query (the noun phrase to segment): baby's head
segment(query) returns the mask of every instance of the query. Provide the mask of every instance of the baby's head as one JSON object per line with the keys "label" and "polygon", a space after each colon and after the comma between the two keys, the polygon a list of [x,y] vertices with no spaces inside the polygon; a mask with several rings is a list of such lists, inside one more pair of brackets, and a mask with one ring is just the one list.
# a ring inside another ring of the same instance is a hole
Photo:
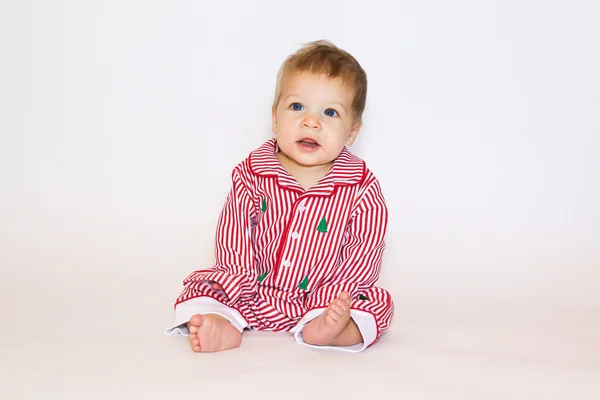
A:
{"label": "baby's head", "polygon": [[328,41],[316,41],[308,44],[287,58],[280,69],[277,78],[276,93],[272,109],[273,121],[273,130],[276,135],[280,150],[290,159],[303,166],[312,166],[329,164],[339,155],[345,145],[352,145],[362,126],[362,115],[365,107],[367,90],[367,78],[365,72],[353,56]]}

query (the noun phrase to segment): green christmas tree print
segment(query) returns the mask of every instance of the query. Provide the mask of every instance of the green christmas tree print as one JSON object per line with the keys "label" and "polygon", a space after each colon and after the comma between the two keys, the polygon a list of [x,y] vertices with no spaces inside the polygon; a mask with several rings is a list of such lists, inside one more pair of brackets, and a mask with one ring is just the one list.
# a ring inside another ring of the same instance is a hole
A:
{"label": "green christmas tree print", "polygon": [[258,282],[262,282],[266,277],[268,275],[268,271],[265,271],[263,274],[258,277]]}
{"label": "green christmas tree print", "polygon": [[360,300],[369,300],[369,298],[362,294],[360,294],[359,297]]}
{"label": "green christmas tree print", "polygon": [[308,276],[305,276],[301,283],[299,284],[298,288],[302,290],[307,290],[308,286]]}
{"label": "green christmas tree print", "polygon": [[263,198],[262,205],[262,212],[265,212],[267,209],[267,205],[266,198]]}
{"label": "green christmas tree print", "polygon": [[327,231],[327,222],[325,218],[322,218],[318,225],[317,230],[320,232],[326,233]]}

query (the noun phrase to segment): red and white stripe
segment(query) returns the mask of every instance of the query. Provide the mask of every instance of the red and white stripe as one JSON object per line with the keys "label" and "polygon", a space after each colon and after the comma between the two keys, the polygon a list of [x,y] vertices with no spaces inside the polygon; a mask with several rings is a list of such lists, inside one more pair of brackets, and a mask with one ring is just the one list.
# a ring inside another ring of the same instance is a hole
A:
{"label": "red and white stripe", "polygon": [[[277,142],[272,138],[256,150],[233,170],[231,190],[218,220],[215,244],[216,264],[210,268],[192,272],[183,282],[184,288],[175,305],[192,298],[209,296],[239,311],[252,327],[261,330],[290,331],[307,311],[318,308],[324,308],[343,291],[351,293],[353,309],[368,312],[374,316],[377,327],[377,338],[388,328],[394,313],[394,306],[390,293],[374,285],[379,278],[388,220],[387,207],[378,181],[361,160],[345,149],[335,161],[331,170],[317,185],[306,191],[284,169],[276,158]],[[216,291],[203,284],[206,280],[221,283],[226,294]],[[324,217],[328,232],[320,232],[317,228]],[[298,285],[308,276],[308,285],[305,290]],[[261,283],[257,279],[266,272],[267,276]],[[261,210],[266,200],[266,211]]]}

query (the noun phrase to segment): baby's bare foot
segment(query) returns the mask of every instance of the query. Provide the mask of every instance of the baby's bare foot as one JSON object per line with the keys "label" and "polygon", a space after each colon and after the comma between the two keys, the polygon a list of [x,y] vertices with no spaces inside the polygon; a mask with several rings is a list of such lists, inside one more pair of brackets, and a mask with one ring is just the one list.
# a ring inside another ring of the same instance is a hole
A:
{"label": "baby's bare foot", "polygon": [[305,343],[313,345],[328,345],[333,344],[338,336],[342,333],[349,323],[350,317],[350,297],[347,292],[343,292],[340,296],[330,303],[326,310],[318,317],[306,325],[302,332],[302,337]]}
{"label": "baby's bare foot", "polygon": [[215,314],[195,314],[190,320],[187,325],[190,333],[189,338],[193,351],[198,352],[213,352],[225,350],[240,346],[242,340],[242,336],[241,332],[231,325],[227,319]]}

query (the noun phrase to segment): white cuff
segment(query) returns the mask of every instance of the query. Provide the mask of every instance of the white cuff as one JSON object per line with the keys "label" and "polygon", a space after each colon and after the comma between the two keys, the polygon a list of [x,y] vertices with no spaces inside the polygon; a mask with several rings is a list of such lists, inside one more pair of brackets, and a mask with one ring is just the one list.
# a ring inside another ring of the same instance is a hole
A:
{"label": "white cuff", "polygon": [[189,331],[186,325],[192,316],[198,314],[216,314],[221,316],[228,320],[233,326],[241,332],[248,326],[247,322],[237,310],[226,306],[220,302],[210,297],[205,296],[203,297],[194,298],[178,304],[175,308],[175,314],[174,323],[164,332],[168,335],[178,335],[189,336]]}
{"label": "white cuff", "polygon": [[367,312],[351,309],[351,317],[358,327],[363,339],[363,343],[350,346],[323,346],[311,345],[304,342],[302,338],[302,333],[304,326],[324,312],[327,308],[320,308],[318,309],[313,309],[306,314],[291,331],[298,343],[304,346],[322,349],[334,350],[357,353],[366,349],[376,339],[377,333],[377,327],[373,315]]}

